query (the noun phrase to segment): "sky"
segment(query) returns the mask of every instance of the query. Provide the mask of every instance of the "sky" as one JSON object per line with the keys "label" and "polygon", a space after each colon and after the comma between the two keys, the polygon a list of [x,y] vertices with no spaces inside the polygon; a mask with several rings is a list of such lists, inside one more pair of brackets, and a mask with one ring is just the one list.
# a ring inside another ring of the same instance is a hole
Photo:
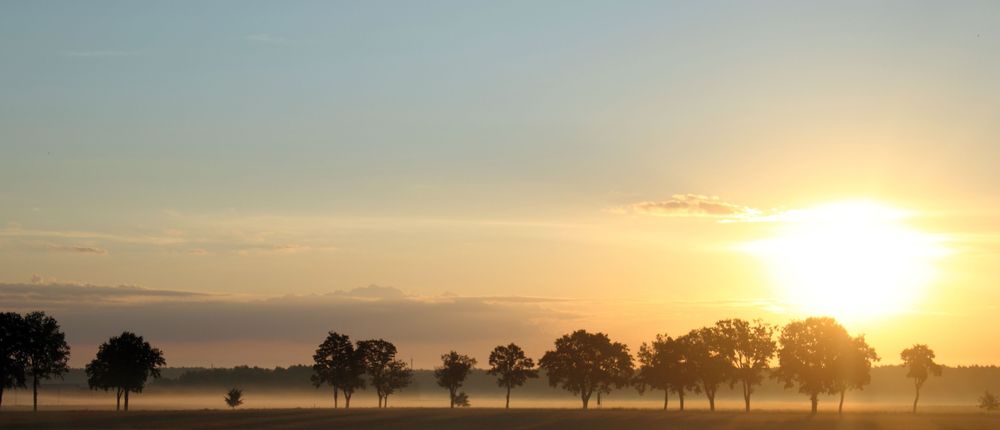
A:
{"label": "sky", "polygon": [[[168,365],[304,364],[328,330],[392,341],[421,368],[452,348],[484,360],[494,345],[516,341],[537,357],[560,335],[576,328],[603,331],[636,349],[659,333],[680,334],[723,318],[762,318],[777,325],[820,312],[838,316],[854,334],[865,334],[887,364],[898,363],[898,351],[914,343],[929,343],[944,364],[998,364],[1000,345],[990,331],[1000,304],[1000,178],[995,171],[1000,152],[1000,34],[997,2],[591,2],[326,2],[182,1],[157,3],[40,1],[0,3],[0,308],[47,311],[61,321],[80,367],[107,337],[132,329],[165,350]],[[845,200],[868,217],[843,229],[841,212],[812,209]],[[797,245],[832,239],[839,253],[795,252]],[[835,213],[837,230],[828,220],[803,214]],[[884,220],[876,207],[901,211]]]}

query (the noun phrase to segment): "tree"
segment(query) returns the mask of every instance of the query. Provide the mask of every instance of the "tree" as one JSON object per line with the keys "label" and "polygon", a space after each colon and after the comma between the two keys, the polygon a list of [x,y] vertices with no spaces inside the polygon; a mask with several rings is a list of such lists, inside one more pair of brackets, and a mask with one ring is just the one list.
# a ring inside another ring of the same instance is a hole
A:
{"label": "tree", "polygon": [[442,366],[435,369],[434,374],[438,385],[449,390],[450,407],[455,408],[459,387],[461,388],[465,380],[477,362],[474,358],[452,351],[441,356]]}
{"label": "tree", "polygon": [[236,388],[232,388],[224,399],[227,405],[232,409],[234,409],[244,403],[242,398],[243,390]]}
{"label": "tree", "polygon": [[85,369],[88,379],[88,384],[91,389],[108,391],[114,388],[116,395],[116,410],[121,410],[121,398],[124,397],[124,410],[129,411],[129,396],[131,392],[141,393],[149,377],[160,378],[160,370],[166,363],[161,350],[153,347],[141,337],[129,332],[124,332],[120,335],[111,338],[100,346],[95,359],[88,364]]}
{"label": "tree", "polygon": [[335,409],[338,405],[338,390],[343,392],[345,399],[345,407],[349,408],[352,395],[358,389],[364,388],[365,384],[363,376],[365,372],[364,360],[360,351],[354,347],[347,335],[342,335],[335,332],[329,332],[327,338],[320,344],[313,357],[314,361],[313,369],[314,373],[311,378],[312,383],[317,387],[327,384],[333,387]]}
{"label": "tree", "polygon": [[871,382],[871,370],[874,362],[879,361],[880,358],[872,347],[868,345],[863,336],[858,336],[845,341],[838,352],[835,362],[835,370],[836,374],[835,389],[841,394],[837,412],[842,414],[845,394],[848,389],[856,389],[860,390]]}
{"label": "tree", "polygon": [[641,364],[635,382],[638,390],[642,393],[647,386],[664,391],[664,410],[668,408],[669,393],[673,392],[679,396],[680,404],[680,410],[684,410],[684,404],[685,394],[690,391],[699,392],[698,380],[693,363],[689,358],[690,350],[690,339],[680,338],[675,339],[664,334],[658,336],[652,343],[645,343],[640,347],[639,358]]}
{"label": "tree", "polygon": [[939,376],[942,374],[942,366],[934,362],[935,354],[927,345],[921,344],[916,344],[900,353],[905,366],[909,368],[908,372],[906,376],[914,379],[916,395],[913,404],[913,413],[917,412],[917,406],[920,396],[920,390],[930,375]]}
{"label": "tree", "polygon": [[0,406],[2,406],[4,389],[24,388],[26,380],[26,362],[24,353],[25,343],[24,337],[26,330],[24,319],[20,314],[11,312],[2,312],[0,316]]}
{"label": "tree", "polygon": [[771,360],[775,353],[777,346],[773,338],[774,327],[757,320],[750,322],[740,319],[719,320],[713,329],[720,343],[720,353],[730,365],[730,386],[741,384],[746,413],[750,411],[750,401],[754,386],[761,384],[765,372],[769,369]]}
{"label": "tree", "polygon": [[717,329],[713,327],[707,327],[692,331],[683,337],[686,344],[687,357],[694,377],[709,401],[710,412],[715,410],[715,400],[718,387],[730,377],[731,371],[731,366],[723,353],[724,345],[722,341],[722,337]]}
{"label": "tree", "polygon": [[464,391],[457,394],[454,401],[454,405],[461,407],[471,407],[468,396]]}
{"label": "tree", "polygon": [[626,385],[631,381],[632,371],[632,359],[625,345],[617,342],[612,342],[605,333],[589,333],[584,330],[577,330],[571,334],[565,335],[555,341],[555,349],[546,352],[540,361],[540,367],[545,369],[550,386],[559,386],[581,397],[583,409],[587,409],[591,396],[596,392]]}
{"label": "tree", "polygon": [[40,311],[36,311],[27,314],[24,318],[24,336],[23,351],[27,375],[31,376],[33,395],[33,410],[37,412],[38,404],[37,398],[40,381],[56,377],[60,377],[68,371],[67,364],[70,353],[70,348],[65,340],[65,335],[61,330],[56,320]]}
{"label": "tree", "polygon": [[989,391],[985,391],[985,393],[979,399],[979,403],[978,407],[988,412],[993,411],[1000,410],[1000,399]]}
{"label": "tree", "polygon": [[792,322],[785,326],[780,337],[781,348],[778,353],[779,359],[779,368],[774,376],[785,383],[786,389],[797,385],[800,393],[806,394],[810,396],[812,414],[818,413],[818,395],[824,393],[833,394],[842,388],[837,369],[839,354],[843,346],[851,340],[845,328],[830,317],[812,317],[804,320]]}
{"label": "tree", "polygon": [[523,385],[528,378],[538,378],[538,372],[532,359],[527,357],[524,352],[518,345],[512,343],[506,346],[501,345],[496,347],[491,353],[489,359],[489,363],[491,367],[488,371],[489,374],[496,376],[498,385],[506,388],[506,399],[505,408],[509,409],[510,393],[512,388]]}
{"label": "tree", "polygon": [[407,368],[404,362],[395,359],[397,351],[395,346],[390,342],[380,339],[375,340],[358,341],[357,347],[366,373],[369,377],[371,384],[376,390],[379,401],[379,407],[387,407],[388,396],[398,389],[406,387],[412,379],[412,370]]}
{"label": "tree", "polygon": [[383,407],[387,407],[389,395],[393,394],[398,390],[409,386],[412,381],[413,371],[401,360],[394,360],[389,363],[385,376],[384,381],[380,386],[384,399]]}

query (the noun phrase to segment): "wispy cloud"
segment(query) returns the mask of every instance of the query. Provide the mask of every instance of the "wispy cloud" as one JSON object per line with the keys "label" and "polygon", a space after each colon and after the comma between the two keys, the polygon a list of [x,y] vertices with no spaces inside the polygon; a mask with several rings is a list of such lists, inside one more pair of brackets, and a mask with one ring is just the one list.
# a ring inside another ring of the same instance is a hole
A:
{"label": "wispy cloud", "polygon": [[718,197],[696,194],[675,194],[670,199],[659,201],[646,201],[633,204],[625,208],[623,212],[645,215],[672,217],[705,217],[736,220],[743,219],[751,219],[761,215],[762,211],[751,207],[722,200]]}
{"label": "wispy cloud", "polygon": [[47,248],[54,251],[83,254],[107,255],[109,252],[105,249],[96,247],[86,246],[58,245],[56,244],[48,244]]}

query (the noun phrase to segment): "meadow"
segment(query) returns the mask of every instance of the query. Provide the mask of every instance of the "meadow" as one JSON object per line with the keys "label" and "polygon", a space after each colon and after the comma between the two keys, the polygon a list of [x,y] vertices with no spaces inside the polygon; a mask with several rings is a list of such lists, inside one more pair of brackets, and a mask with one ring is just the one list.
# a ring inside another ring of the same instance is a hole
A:
{"label": "meadow", "polygon": [[952,429],[1000,429],[1000,414],[941,412],[916,414],[889,412],[855,412],[843,414],[821,413],[813,417],[801,411],[760,411],[748,414],[732,411],[707,412],[703,411],[675,412],[630,409],[578,410],[556,409],[475,409],[403,408],[382,410],[359,408],[350,410],[314,409],[258,409],[234,410],[136,411],[121,413],[106,411],[77,411],[9,412],[0,414],[0,429],[190,429],[404,429],[408,430],[437,429],[565,429],[588,430],[631,429],[668,429],[717,430],[728,429],[806,430],[819,429],[905,429],[909,430]]}

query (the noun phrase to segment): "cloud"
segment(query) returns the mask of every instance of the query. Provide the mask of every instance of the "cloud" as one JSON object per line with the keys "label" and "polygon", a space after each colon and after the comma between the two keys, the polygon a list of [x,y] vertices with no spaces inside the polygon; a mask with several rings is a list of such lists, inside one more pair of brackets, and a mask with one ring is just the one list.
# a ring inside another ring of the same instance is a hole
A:
{"label": "cloud", "polygon": [[636,203],[629,206],[625,212],[647,215],[674,217],[705,217],[735,219],[746,219],[755,217],[761,214],[760,210],[722,200],[718,197],[695,194],[677,194],[665,201],[648,201]]}
{"label": "cloud", "polygon": [[[85,363],[99,343],[124,330],[136,331],[163,348],[172,364],[240,363],[281,364],[256,361],[254,351],[262,348],[271,350],[268,357],[284,357],[284,364],[307,362],[316,344],[331,330],[349,334],[355,339],[382,338],[395,342],[403,355],[417,357],[418,364],[429,365],[442,352],[452,348],[468,349],[484,355],[495,345],[516,341],[539,353],[558,335],[583,323],[585,319],[573,309],[560,309],[545,299],[501,297],[424,296],[409,294],[397,288],[373,285],[323,294],[295,295],[265,298],[121,286],[100,286],[64,283],[36,284],[0,283],[0,300],[5,310],[24,312],[41,309],[58,319],[74,348],[74,365]],[[245,346],[233,350],[206,357],[203,350],[221,344]]]}
{"label": "cloud", "polygon": [[0,302],[7,307],[18,309],[44,309],[57,307],[81,305],[86,306],[97,305],[120,304],[154,301],[206,298],[207,294],[183,291],[152,289],[129,285],[113,286],[98,286],[86,284],[47,282],[39,275],[33,275],[30,283],[0,283]]}
{"label": "cloud", "polygon": [[65,245],[49,244],[47,248],[54,251],[63,252],[85,254],[107,255],[109,252],[105,249],[95,247],[81,246],[69,246]]}

